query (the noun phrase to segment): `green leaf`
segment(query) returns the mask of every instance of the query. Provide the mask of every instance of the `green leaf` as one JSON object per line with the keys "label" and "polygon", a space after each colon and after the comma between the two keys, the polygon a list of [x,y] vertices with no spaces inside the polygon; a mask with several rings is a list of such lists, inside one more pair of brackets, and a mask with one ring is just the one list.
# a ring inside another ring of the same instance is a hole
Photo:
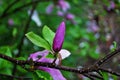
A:
{"label": "green leaf", "polygon": [[[13,65],[8,61],[3,59],[0,59],[0,66],[1,64],[0,69],[0,73],[5,74],[11,75],[12,74],[12,70],[11,70]],[[11,51],[9,47],[7,46],[2,46],[4,47],[0,47],[0,53],[8,56],[12,57]]]}
{"label": "green leaf", "polygon": [[12,34],[14,38],[17,34],[17,28],[14,28]]}
{"label": "green leaf", "polygon": [[41,78],[35,73],[37,72],[33,72],[33,73],[32,77],[33,75],[33,80],[45,80]]}
{"label": "green leaf", "polygon": [[28,32],[30,33],[25,34],[28,39],[34,44],[40,47],[42,47],[48,50],[52,49],[50,47],[50,46],[47,41],[46,41],[42,38],[36,34],[32,32]]}
{"label": "green leaf", "polygon": [[114,41],[113,44],[113,48],[112,46],[111,51],[115,51],[117,47],[117,42]]}
{"label": "green leaf", "polygon": [[109,77],[107,72],[101,72],[103,76],[103,79],[105,80],[109,80]]}
{"label": "green leaf", "polygon": [[42,79],[40,80],[53,80],[49,73],[39,70],[34,71],[36,72],[36,73],[39,77],[40,78]]}
{"label": "green leaf", "polygon": [[43,37],[48,41],[51,46],[52,46],[53,41],[55,34],[50,28],[45,25],[43,28],[42,33],[43,33]]}
{"label": "green leaf", "polygon": [[49,58],[54,59],[55,58],[53,54],[52,55],[51,53],[47,55],[46,58]]}
{"label": "green leaf", "polygon": [[26,60],[25,57],[17,57],[19,58],[15,58],[18,60]]}

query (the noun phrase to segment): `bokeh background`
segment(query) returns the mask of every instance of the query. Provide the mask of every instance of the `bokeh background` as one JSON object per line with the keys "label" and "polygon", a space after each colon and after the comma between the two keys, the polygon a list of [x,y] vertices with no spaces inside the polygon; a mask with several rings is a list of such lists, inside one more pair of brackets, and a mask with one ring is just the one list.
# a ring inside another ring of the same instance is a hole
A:
{"label": "bokeh background", "polygon": [[[41,36],[42,34],[42,29],[44,25],[46,25],[55,32],[60,23],[64,20],[66,24],[66,31],[65,40],[63,46],[63,48],[68,50],[72,53],[69,57],[62,61],[62,64],[66,66],[75,67],[79,68],[86,67],[91,65],[96,61],[103,57],[111,51],[116,47],[120,45],[120,0],[0,0],[0,52],[15,58],[24,60],[28,59],[29,55],[37,51],[43,50],[44,49],[37,46],[36,46],[29,41],[25,36],[26,33],[32,31],[37,34]],[[0,59],[0,76],[1,80],[9,78],[4,75],[5,76],[1,76],[1,74],[13,75],[18,76],[23,76],[30,77],[31,79],[32,72],[28,72],[19,66],[13,64],[9,62],[2,59]],[[120,72],[120,56],[117,55],[103,65],[103,67],[110,68],[118,72]],[[66,80],[88,80],[83,75],[62,71],[63,75],[68,79]],[[33,12],[33,14],[31,17],[31,12]],[[108,75],[111,77],[112,79],[112,75]],[[62,1],[64,2],[59,2]]]}

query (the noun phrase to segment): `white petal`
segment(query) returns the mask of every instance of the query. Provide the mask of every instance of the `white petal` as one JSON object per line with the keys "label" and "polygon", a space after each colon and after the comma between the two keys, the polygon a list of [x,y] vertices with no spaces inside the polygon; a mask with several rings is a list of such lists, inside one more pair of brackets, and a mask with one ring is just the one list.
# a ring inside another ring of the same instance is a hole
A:
{"label": "white petal", "polygon": [[61,49],[59,53],[61,54],[62,59],[64,59],[68,57],[68,55],[69,57],[71,53],[67,50],[65,49]]}
{"label": "white petal", "polygon": [[[36,26],[41,26],[42,24],[40,19],[38,15],[38,12],[36,11],[35,10],[32,16],[32,20],[38,25]],[[30,9],[28,12],[29,16],[30,14]]]}

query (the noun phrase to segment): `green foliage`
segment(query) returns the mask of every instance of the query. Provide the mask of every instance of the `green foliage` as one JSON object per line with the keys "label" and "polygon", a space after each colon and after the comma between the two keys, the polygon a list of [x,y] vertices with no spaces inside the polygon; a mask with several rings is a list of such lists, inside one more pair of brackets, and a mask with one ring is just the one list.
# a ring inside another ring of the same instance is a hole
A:
{"label": "green foliage", "polygon": [[51,50],[51,48],[47,41],[46,41],[42,38],[36,34],[32,32],[30,32],[26,34],[26,37],[34,44],[40,47],[42,47],[48,50]]}
{"label": "green foliage", "polygon": [[104,80],[109,80],[109,77],[107,72],[101,72]]}
{"label": "green foliage", "polygon": [[51,76],[46,72],[44,72],[39,70],[35,70],[37,71],[34,71],[33,76],[33,80],[53,80]]}
{"label": "green foliage", "polygon": [[[0,73],[4,74],[8,74],[11,75],[12,73],[11,68],[12,70],[12,64],[10,62],[3,59],[0,59],[0,65],[3,65],[1,66],[0,67]],[[8,56],[12,57],[11,51],[9,47],[7,46],[3,46],[5,47],[0,47],[0,53]]]}
{"label": "green foliage", "polygon": [[49,28],[50,27],[44,26],[42,31],[43,35],[44,38],[48,41],[51,46],[52,46],[54,35],[55,37],[55,33]]}
{"label": "green foliage", "polygon": [[[68,13],[71,13],[75,15],[75,20],[77,24],[72,24],[69,20],[57,15],[58,9],[54,6],[55,8],[51,14],[46,14],[46,7],[50,4],[54,4],[58,3],[54,0],[47,1],[43,0],[38,0],[38,3],[36,3],[37,7],[36,6],[35,10],[38,14],[38,19],[40,19],[42,24],[39,28],[32,20],[31,20],[29,24],[27,30],[25,25],[29,22],[29,16],[28,11],[32,10],[32,5],[34,4],[27,4],[32,2],[32,0],[20,0],[11,7],[7,6],[17,0],[0,0],[0,54],[4,54],[19,60],[27,60],[30,54],[44,49],[51,50],[52,42],[53,44],[53,39],[55,34],[54,32],[61,21],[65,20],[66,26],[66,31],[65,40],[63,46],[63,48],[68,50],[72,53],[70,57],[64,60],[62,60],[62,65],[64,65],[72,67],[83,66],[90,62],[93,63],[92,61],[94,60],[94,62],[100,58],[101,57],[105,57],[103,56],[107,55],[102,53],[106,53],[106,49],[109,50],[113,51],[117,48],[119,41],[120,36],[119,35],[120,30],[119,25],[120,19],[119,15],[120,11],[119,9],[120,5],[120,1],[118,0],[114,0],[116,9],[112,11],[114,12],[108,11],[108,13],[105,9],[105,6],[110,8],[110,0],[66,0],[70,5],[71,7],[65,15]],[[23,76],[32,77],[30,73],[33,73],[33,80],[52,80],[52,79],[48,73],[42,71],[38,71],[30,72],[19,66],[17,66],[17,68],[15,76]],[[13,67],[14,69],[13,64],[5,60],[0,58],[0,74],[6,74],[11,75],[12,73]],[[62,72],[64,73],[67,80],[82,80],[82,79],[78,77],[80,76],[72,73],[64,72]],[[93,21],[98,22],[99,26],[98,24],[99,31],[93,32],[95,31],[89,31],[88,28],[93,29],[89,26],[86,24]],[[117,80],[117,78],[114,74],[109,76],[106,72],[102,72],[100,73],[104,75],[104,80],[108,80],[110,76],[115,80]],[[7,7],[9,8],[5,15],[2,18],[1,16]],[[50,54],[45,57],[49,58],[53,58],[55,57],[51,54]],[[26,34],[26,36],[29,40],[26,40],[26,38],[22,39],[26,32],[30,32]],[[14,21],[12,25],[8,24],[10,19]],[[16,57],[17,53],[18,55],[19,49],[21,53],[19,57]],[[117,64],[112,65],[117,67],[118,63],[114,62]],[[26,65],[25,66],[26,68],[30,68],[30,66]],[[110,39],[105,36],[110,35]],[[117,56],[114,60],[118,60]],[[2,78],[2,80],[8,80],[3,78]],[[23,44],[20,43],[23,41]],[[98,17],[98,21],[97,19],[96,17]],[[98,35],[98,37],[95,36]],[[29,42],[30,39],[31,42]],[[47,26],[42,26],[45,25]]]}
{"label": "green foliage", "polygon": [[117,44],[114,40],[113,44],[113,48],[112,46],[111,50],[112,51],[116,50],[117,46]]}
{"label": "green foliage", "polygon": [[52,55],[51,53],[47,55],[46,58],[50,58],[54,59],[55,58],[53,54]]}
{"label": "green foliage", "polygon": [[17,28],[14,28],[12,34],[14,38],[17,34]]}

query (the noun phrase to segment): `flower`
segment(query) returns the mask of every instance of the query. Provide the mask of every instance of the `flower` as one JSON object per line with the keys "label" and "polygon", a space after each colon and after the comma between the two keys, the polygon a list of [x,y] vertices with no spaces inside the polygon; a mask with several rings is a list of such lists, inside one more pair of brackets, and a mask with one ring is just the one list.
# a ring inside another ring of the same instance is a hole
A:
{"label": "flower", "polygon": [[14,25],[14,23],[13,19],[9,19],[8,22],[8,23],[10,26]]}
{"label": "flower", "polygon": [[57,11],[57,15],[63,17],[64,15],[65,14],[61,11]]}
{"label": "flower", "polygon": [[[58,52],[60,56],[61,57],[56,57],[56,59],[55,64],[58,65],[61,63],[61,60],[67,58],[69,56],[70,56],[71,53],[67,50],[63,49],[62,48],[61,50],[64,39],[65,31],[65,24],[63,21],[59,26],[56,32],[53,42],[53,47],[52,45],[54,52],[53,51],[45,50],[36,52],[32,54],[31,53],[28,59],[28,60],[32,60],[38,62],[44,62],[51,63],[52,64],[55,59],[53,58],[48,58],[48,56],[47,55],[51,53]],[[35,69],[42,70],[49,73],[53,78],[55,80],[66,80],[62,74],[59,69],[56,69],[47,67],[39,66],[34,66],[37,68]]]}
{"label": "flower", "polygon": [[75,16],[73,14],[69,13],[68,12],[65,16],[65,18],[71,22],[73,24],[77,24],[75,20],[74,21]]}
{"label": "flower", "polygon": [[[28,58],[29,60],[32,59],[33,61],[42,62],[52,63],[54,59],[48,58],[45,57],[49,54],[49,51],[47,50],[43,50],[45,51],[34,52],[36,53],[30,54],[30,57]],[[38,66],[38,68],[36,69],[42,70],[49,73],[53,78],[55,80],[66,80],[62,74],[59,70],[46,67]],[[69,51],[65,50],[61,50],[63,51],[60,51],[61,56],[62,54],[62,59],[63,59],[69,56],[70,55]],[[63,55],[65,51],[67,53],[69,54],[67,56]],[[56,64],[59,64],[59,59],[57,59]]]}
{"label": "flower", "polygon": [[46,8],[46,13],[49,14],[53,11],[54,6],[55,5],[51,4],[47,6],[49,7]]}
{"label": "flower", "polygon": [[58,3],[58,7],[61,8],[65,13],[69,8],[70,10],[70,6],[69,3],[63,0],[59,0]]}
{"label": "flower", "polygon": [[114,10],[115,6],[115,3],[112,1],[110,1],[110,5],[107,9],[108,11],[113,10]]}
{"label": "flower", "polygon": [[59,26],[57,30],[54,38],[52,47],[54,52],[59,52],[61,49],[64,41],[65,31],[65,23],[63,21]]}
{"label": "flower", "polygon": [[111,4],[108,6],[105,5],[103,6],[106,11],[109,12],[113,12],[116,6],[114,1],[110,1],[109,3]]}
{"label": "flower", "polygon": [[66,19],[71,20],[75,19],[74,18],[74,15],[70,13],[66,14]]}
{"label": "flower", "polygon": [[[42,24],[42,23],[40,19],[37,11],[35,10],[33,13],[32,17],[31,18],[37,25],[39,28]],[[31,10],[29,10],[28,12],[29,16],[31,14]]]}

